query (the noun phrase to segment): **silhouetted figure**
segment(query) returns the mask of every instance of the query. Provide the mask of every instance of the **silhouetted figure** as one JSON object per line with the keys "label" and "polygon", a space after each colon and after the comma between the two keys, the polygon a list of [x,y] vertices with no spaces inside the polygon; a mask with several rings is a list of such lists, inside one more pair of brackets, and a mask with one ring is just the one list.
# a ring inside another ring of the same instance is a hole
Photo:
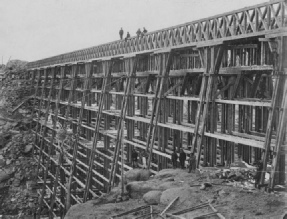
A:
{"label": "silhouetted figure", "polygon": [[148,153],[145,151],[144,150],[141,154],[143,166],[143,169],[146,169],[147,167],[148,157]]}
{"label": "silhouetted figure", "polygon": [[135,150],[134,148],[132,151],[131,158],[132,156],[132,167],[135,168],[138,166],[137,163],[138,158],[138,154]]}
{"label": "silhouetted figure", "polygon": [[176,168],[177,166],[178,155],[177,154],[175,150],[174,150],[172,154],[171,153],[171,157],[173,168]]}
{"label": "silhouetted figure", "polygon": [[180,150],[180,154],[179,158],[181,167],[183,170],[185,167],[185,165],[186,155],[182,148]]}
{"label": "silhouetted figure", "polygon": [[196,157],[193,152],[192,154],[191,152],[189,160],[189,173],[192,172],[194,172],[196,169]]}
{"label": "silhouetted figure", "polygon": [[122,28],[121,28],[119,32],[120,38],[122,41],[123,37],[124,32]]}
{"label": "silhouetted figure", "polygon": [[130,35],[128,31],[125,39],[126,42],[130,37]]}
{"label": "silhouetted figure", "polygon": [[148,32],[145,28],[144,26],[143,31],[143,33],[146,34]]}
{"label": "silhouetted figure", "polygon": [[140,28],[139,28],[136,33],[138,38],[140,37],[141,33],[141,32]]}
{"label": "silhouetted figure", "polygon": [[260,181],[261,175],[263,168],[263,164],[262,160],[259,160],[257,163],[257,170],[256,174],[254,178],[255,178],[255,187],[261,188],[260,187]]}

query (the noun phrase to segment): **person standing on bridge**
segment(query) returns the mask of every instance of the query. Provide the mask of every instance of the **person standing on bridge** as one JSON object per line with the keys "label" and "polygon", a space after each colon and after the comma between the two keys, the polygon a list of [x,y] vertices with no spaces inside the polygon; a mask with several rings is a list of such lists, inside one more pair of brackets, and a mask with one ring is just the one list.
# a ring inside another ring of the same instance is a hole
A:
{"label": "person standing on bridge", "polygon": [[140,37],[141,33],[141,32],[140,28],[139,28],[136,33],[138,38]]}
{"label": "person standing on bridge", "polygon": [[120,38],[122,41],[123,37],[124,32],[122,28],[121,28],[119,32]]}
{"label": "person standing on bridge", "polygon": [[144,26],[143,31],[143,33],[146,34],[148,32],[145,28]]}
{"label": "person standing on bridge", "polygon": [[126,42],[130,37],[130,35],[128,31],[125,39]]}

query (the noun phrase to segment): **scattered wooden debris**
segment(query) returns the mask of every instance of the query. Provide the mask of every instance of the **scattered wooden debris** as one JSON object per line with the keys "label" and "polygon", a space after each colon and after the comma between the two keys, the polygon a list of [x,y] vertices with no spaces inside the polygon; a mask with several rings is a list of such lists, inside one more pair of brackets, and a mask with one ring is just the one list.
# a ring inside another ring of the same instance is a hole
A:
{"label": "scattered wooden debris", "polygon": [[216,215],[221,219],[225,219],[225,217],[214,208],[210,202],[209,205],[214,212],[216,212]]}
{"label": "scattered wooden debris", "polygon": [[168,205],[160,214],[161,216],[174,204],[179,197],[177,197],[171,201]]}
{"label": "scattered wooden debris", "polygon": [[12,111],[13,114],[17,109],[18,109],[29,100],[34,97],[30,96],[28,97],[15,107]]}
{"label": "scattered wooden debris", "polygon": [[[142,215],[147,213],[144,212],[147,210],[150,210],[150,208],[151,210],[150,205],[143,205],[145,206],[141,206],[125,212],[121,213],[117,215],[112,216],[110,219],[118,218],[123,216],[138,212],[139,213],[144,213],[140,216],[144,216]],[[150,212],[148,213],[149,215],[150,213]]]}
{"label": "scattered wooden debris", "polygon": [[209,205],[209,202],[205,202],[207,203],[203,203],[196,206],[194,206],[190,208],[185,209],[177,212],[171,213],[174,215],[178,215],[186,213],[191,211],[205,207]]}

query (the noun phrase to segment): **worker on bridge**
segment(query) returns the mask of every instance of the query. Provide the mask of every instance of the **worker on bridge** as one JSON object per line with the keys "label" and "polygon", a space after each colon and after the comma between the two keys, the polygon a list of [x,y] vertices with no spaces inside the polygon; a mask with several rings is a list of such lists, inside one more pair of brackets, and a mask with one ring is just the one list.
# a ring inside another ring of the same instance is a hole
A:
{"label": "worker on bridge", "polygon": [[142,32],[141,32],[140,28],[139,28],[136,33],[138,38],[140,37]]}
{"label": "worker on bridge", "polygon": [[124,32],[122,28],[121,28],[119,32],[120,38],[122,41],[123,37]]}
{"label": "worker on bridge", "polygon": [[128,39],[130,39],[130,33],[128,31],[125,39],[126,42]]}

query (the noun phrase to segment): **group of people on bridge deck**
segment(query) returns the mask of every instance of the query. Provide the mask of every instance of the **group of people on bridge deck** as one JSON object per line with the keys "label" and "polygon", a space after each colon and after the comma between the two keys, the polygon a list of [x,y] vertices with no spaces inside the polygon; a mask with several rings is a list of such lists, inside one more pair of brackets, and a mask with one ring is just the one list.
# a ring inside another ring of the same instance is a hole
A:
{"label": "group of people on bridge deck", "polygon": [[[142,32],[140,28],[139,28],[136,33],[138,38],[141,37],[142,37],[148,32],[145,28],[144,26],[143,30]],[[124,32],[122,27],[119,32],[120,37],[121,41],[123,38]],[[125,42],[126,41],[131,37],[129,32],[127,32],[127,34],[125,38]]]}
{"label": "group of people on bridge deck", "polygon": [[[173,168],[177,168],[178,162],[178,157],[179,159],[180,167],[181,169],[185,169],[185,162],[187,157],[186,154],[182,148],[180,149],[179,158],[175,150],[174,148],[172,155],[171,153],[171,157]],[[189,173],[192,172],[194,172],[196,169],[196,158],[194,154],[195,153],[191,153],[188,161],[189,163]]]}
{"label": "group of people on bridge deck", "polygon": [[[145,169],[147,168],[148,153],[145,150],[143,151],[139,154],[138,153],[135,149],[132,149],[132,155],[131,153],[132,163],[132,167],[134,168],[138,167],[138,158],[139,156],[142,162],[142,168]],[[175,148],[171,155],[171,159],[173,168],[177,168],[178,161],[178,157],[179,159],[181,169],[185,169],[185,162],[187,157],[186,154],[182,148],[180,149],[179,158],[178,156],[175,150]],[[196,169],[196,158],[194,154],[195,153],[191,153],[188,162],[189,160],[189,173],[192,172],[194,172]]]}

